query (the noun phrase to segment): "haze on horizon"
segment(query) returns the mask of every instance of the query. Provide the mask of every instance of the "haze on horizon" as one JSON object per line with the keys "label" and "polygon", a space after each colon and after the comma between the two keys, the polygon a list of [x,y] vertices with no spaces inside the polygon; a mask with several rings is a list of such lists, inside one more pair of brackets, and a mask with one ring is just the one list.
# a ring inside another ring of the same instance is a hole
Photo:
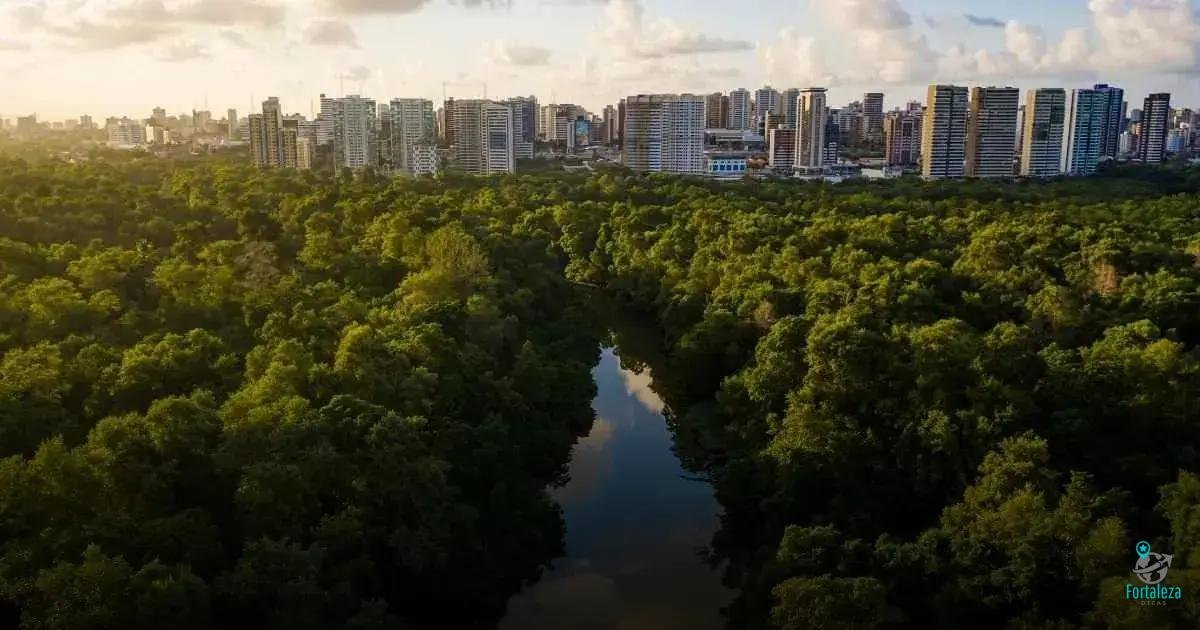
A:
{"label": "haze on horizon", "polygon": [[1129,103],[1139,103],[1146,92],[1167,91],[1180,106],[1200,105],[1200,21],[1195,0],[1013,0],[1000,6],[975,0],[749,0],[735,5],[711,0],[127,0],[6,0],[0,7],[0,119],[36,113],[45,121],[84,115],[146,116],[155,105],[174,113],[205,107],[220,116],[228,106],[244,112],[270,95],[279,96],[286,110],[309,114],[319,94],[360,93],[381,100],[399,97],[481,96],[499,97],[534,94],[543,102],[576,102],[594,111],[631,93],[727,91],[736,88],[829,86],[831,104],[855,99],[865,90],[886,92],[888,108],[921,96],[928,82],[991,85],[1079,87],[1102,81],[1123,86]]}

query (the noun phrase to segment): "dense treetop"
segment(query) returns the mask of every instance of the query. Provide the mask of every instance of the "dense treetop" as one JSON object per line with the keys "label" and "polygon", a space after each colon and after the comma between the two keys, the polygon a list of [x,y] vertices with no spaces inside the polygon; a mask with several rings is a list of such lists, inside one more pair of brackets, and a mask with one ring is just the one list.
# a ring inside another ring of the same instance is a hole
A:
{"label": "dense treetop", "polygon": [[730,183],[623,173],[428,180],[255,171],[228,160],[165,161],[100,155],[83,165],[0,158],[0,457],[0,624],[34,628],[197,627],[252,628],[487,627],[501,615],[506,599],[562,549],[562,522],[544,488],[562,475],[570,444],[590,423],[591,368],[602,326],[586,306],[599,291],[655,321],[663,352],[655,371],[687,464],[711,472],[726,513],[713,549],[742,595],[730,611],[731,627],[1151,627],[1200,625],[1193,598],[1175,606],[1141,607],[1123,599],[1138,538],[1177,554],[1169,582],[1200,589],[1200,310],[1200,174],[1185,170],[1119,170],[1094,179],[1020,183]]}

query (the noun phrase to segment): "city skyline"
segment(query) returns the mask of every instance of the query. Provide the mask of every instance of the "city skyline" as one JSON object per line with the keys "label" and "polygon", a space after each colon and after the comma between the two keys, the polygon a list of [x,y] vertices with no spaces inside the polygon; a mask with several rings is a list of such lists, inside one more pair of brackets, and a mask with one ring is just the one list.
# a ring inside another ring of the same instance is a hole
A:
{"label": "city skyline", "polygon": [[630,0],[311,0],[289,4],[273,0],[19,0],[0,10],[0,118],[37,114],[43,121],[90,114],[96,119],[137,114],[160,106],[173,113],[194,109],[250,111],[267,96],[279,96],[286,111],[313,115],[320,109],[316,94],[361,94],[383,101],[397,96],[427,98],[439,103],[445,96],[471,98],[494,98],[533,94],[542,102],[579,103],[595,112],[629,94],[726,92],[735,89],[827,87],[831,103],[850,101],[867,92],[886,91],[888,110],[923,94],[929,83],[1014,86],[1023,92],[1042,87],[1085,87],[1100,81],[1123,85],[1131,103],[1153,92],[1170,91],[1177,102],[1199,102],[1200,29],[1195,0],[1099,0],[1046,3],[1016,0],[1000,8],[985,3],[942,0],[826,0],[821,2],[753,0],[740,12],[709,2]]}

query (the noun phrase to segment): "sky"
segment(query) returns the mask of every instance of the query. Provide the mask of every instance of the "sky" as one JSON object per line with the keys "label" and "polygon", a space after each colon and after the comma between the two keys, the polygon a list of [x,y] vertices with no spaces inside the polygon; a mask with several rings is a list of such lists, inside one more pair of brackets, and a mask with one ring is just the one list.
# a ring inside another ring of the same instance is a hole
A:
{"label": "sky", "polygon": [[279,96],[286,111],[310,114],[322,94],[359,94],[383,101],[398,97],[503,97],[534,94],[543,103],[578,103],[594,111],[629,94],[727,91],[740,87],[827,87],[831,106],[858,99],[864,91],[885,91],[888,109],[921,96],[930,82],[1021,87],[1086,87],[1100,81],[1125,87],[1131,109],[1150,91],[1171,91],[1174,104],[1200,107],[1200,0],[649,0],[0,0],[0,119],[35,113],[44,121],[81,115],[147,117],[156,105],[175,113],[208,108],[219,118],[232,106],[243,115],[269,96]]}

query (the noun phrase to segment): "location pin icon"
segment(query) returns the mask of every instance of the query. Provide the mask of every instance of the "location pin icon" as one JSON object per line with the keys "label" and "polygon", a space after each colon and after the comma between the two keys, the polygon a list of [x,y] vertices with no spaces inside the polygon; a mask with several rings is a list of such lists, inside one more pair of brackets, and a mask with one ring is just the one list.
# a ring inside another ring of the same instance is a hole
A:
{"label": "location pin icon", "polygon": [[1139,541],[1136,545],[1135,549],[1137,554],[1141,557],[1144,558],[1148,556],[1151,550],[1150,544],[1146,541]]}

